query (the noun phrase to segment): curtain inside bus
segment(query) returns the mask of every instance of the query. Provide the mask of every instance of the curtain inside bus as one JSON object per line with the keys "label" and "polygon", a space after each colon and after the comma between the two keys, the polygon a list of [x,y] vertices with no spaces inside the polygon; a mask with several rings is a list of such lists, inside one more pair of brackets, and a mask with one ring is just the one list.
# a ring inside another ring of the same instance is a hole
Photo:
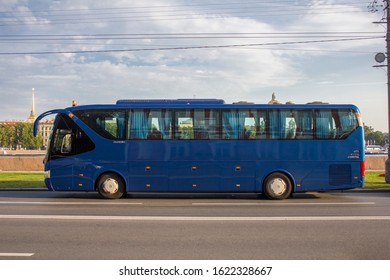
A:
{"label": "curtain inside bus", "polygon": [[171,111],[163,110],[160,113],[159,111],[160,115],[158,121],[159,129],[162,136],[162,139],[170,139],[171,137],[172,118],[172,113]]}
{"label": "curtain inside bus", "polygon": [[148,117],[149,113],[148,111],[140,110],[132,110],[131,109],[129,121],[130,119],[130,127],[129,131],[130,135],[130,139],[146,139],[149,130],[148,127]]}
{"label": "curtain inside bus", "polygon": [[226,111],[222,112],[222,124],[224,132],[223,134],[223,138],[226,139],[243,139],[243,136],[242,136],[245,132],[245,116],[246,116],[245,112],[236,110],[229,110],[231,111]]}

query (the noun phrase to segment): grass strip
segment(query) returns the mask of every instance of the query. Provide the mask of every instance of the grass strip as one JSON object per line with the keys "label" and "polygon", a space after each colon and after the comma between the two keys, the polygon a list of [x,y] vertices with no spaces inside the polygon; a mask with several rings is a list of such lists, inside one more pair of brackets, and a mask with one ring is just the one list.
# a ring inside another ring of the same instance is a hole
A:
{"label": "grass strip", "polygon": [[[16,188],[14,189],[33,188],[45,188],[44,181],[43,172],[0,172],[0,189],[8,188],[9,189]],[[365,183],[364,188],[389,188],[390,184],[385,183],[385,177],[379,176],[385,172],[375,172],[367,171],[365,177]]]}
{"label": "grass strip", "polygon": [[384,171],[380,172],[366,171],[365,177],[365,181],[364,188],[389,188],[390,186],[390,184],[388,184],[385,182],[385,178],[384,176],[380,176],[384,174]]}
{"label": "grass strip", "polygon": [[25,188],[43,188],[45,187],[44,183],[44,179],[43,172],[0,172],[0,189],[4,189],[5,188],[9,189],[16,188],[14,189]]}

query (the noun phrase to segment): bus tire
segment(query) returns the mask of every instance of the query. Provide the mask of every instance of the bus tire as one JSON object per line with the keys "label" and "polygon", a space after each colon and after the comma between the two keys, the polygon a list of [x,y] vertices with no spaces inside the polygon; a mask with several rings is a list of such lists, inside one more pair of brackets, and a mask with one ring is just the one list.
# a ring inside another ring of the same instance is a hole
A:
{"label": "bus tire", "polygon": [[125,185],[121,177],[118,175],[114,173],[107,173],[105,174],[104,174],[98,179],[96,188],[97,188],[98,193],[104,198],[109,199],[118,199],[122,197],[125,191]]}
{"label": "bus tire", "polygon": [[263,186],[263,192],[269,199],[280,200],[288,198],[291,195],[292,191],[292,184],[290,179],[286,174],[278,172],[277,172],[270,174],[265,180]]}

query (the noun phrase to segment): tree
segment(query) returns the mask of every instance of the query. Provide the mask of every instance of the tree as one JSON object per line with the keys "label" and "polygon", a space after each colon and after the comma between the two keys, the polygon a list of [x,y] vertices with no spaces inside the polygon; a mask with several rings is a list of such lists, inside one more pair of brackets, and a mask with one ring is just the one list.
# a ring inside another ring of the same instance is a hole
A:
{"label": "tree", "polygon": [[13,149],[19,149],[23,148],[28,149],[37,149],[42,147],[42,136],[34,137],[32,130],[33,124],[20,122],[15,124],[4,124],[0,125],[0,147],[3,147]]}
{"label": "tree", "polygon": [[367,144],[377,145],[384,146],[386,145],[388,141],[387,134],[384,133],[379,131],[375,131],[374,128],[373,128],[369,126],[364,126],[364,130],[365,140]]}
{"label": "tree", "polygon": [[12,148],[12,145],[14,137],[14,130],[13,125],[6,124],[2,124],[1,126],[0,124],[0,147],[8,148]]}
{"label": "tree", "polygon": [[22,148],[31,149],[37,149],[41,147],[42,145],[42,137],[39,135],[38,137],[34,137],[33,134],[33,124],[29,123],[19,123],[15,126],[17,126],[17,130],[19,131],[18,136],[20,137],[19,141]]}

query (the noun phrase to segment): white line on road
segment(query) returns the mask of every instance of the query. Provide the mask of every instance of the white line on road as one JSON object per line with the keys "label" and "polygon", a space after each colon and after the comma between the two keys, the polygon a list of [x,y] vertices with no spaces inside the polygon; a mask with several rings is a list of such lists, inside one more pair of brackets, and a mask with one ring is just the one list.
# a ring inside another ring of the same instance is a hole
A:
{"label": "white line on road", "polygon": [[30,257],[34,255],[36,253],[0,253],[0,257]]}
{"label": "white line on road", "polygon": [[245,205],[254,206],[260,205],[263,206],[299,206],[312,205],[316,206],[329,205],[374,205],[377,203],[373,202],[330,202],[328,203],[324,202],[302,203],[298,202],[294,203],[286,202],[278,202],[256,203],[228,203],[220,202],[222,203],[214,202],[205,202],[203,203],[192,203],[192,205],[197,206],[247,206]]}
{"label": "white line on road", "polygon": [[105,201],[97,202],[57,202],[49,201],[51,202],[39,201],[0,201],[0,204],[23,204],[44,205],[143,205],[143,203],[133,202],[103,202]]}
{"label": "white line on road", "polygon": [[[260,202],[238,202],[234,203],[226,202],[194,202],[190,205],[197,206],[311,206],[318,206],[341,205],[375,205],[375,202],[314,202],[310,203],[292,202],[274,202],[269,202],[264,203]],[[15,204],[24,205],[145,205],[141,202],[106,202],[102,201],[96,202],[82,202],[62,201],[64,202],[54,201],[0,201],[0,205],[4,204],[7,205]]]}
{"label": "white line on road", "polygon": [[390,220],[390,216],[304,216],[264,217],[223,217],[181,216],[96,216],[66,215],[0,215],[0,219],[22,219],[35,220],[39,219],[50,220],[91,220],[114,221],[386,221]]}

